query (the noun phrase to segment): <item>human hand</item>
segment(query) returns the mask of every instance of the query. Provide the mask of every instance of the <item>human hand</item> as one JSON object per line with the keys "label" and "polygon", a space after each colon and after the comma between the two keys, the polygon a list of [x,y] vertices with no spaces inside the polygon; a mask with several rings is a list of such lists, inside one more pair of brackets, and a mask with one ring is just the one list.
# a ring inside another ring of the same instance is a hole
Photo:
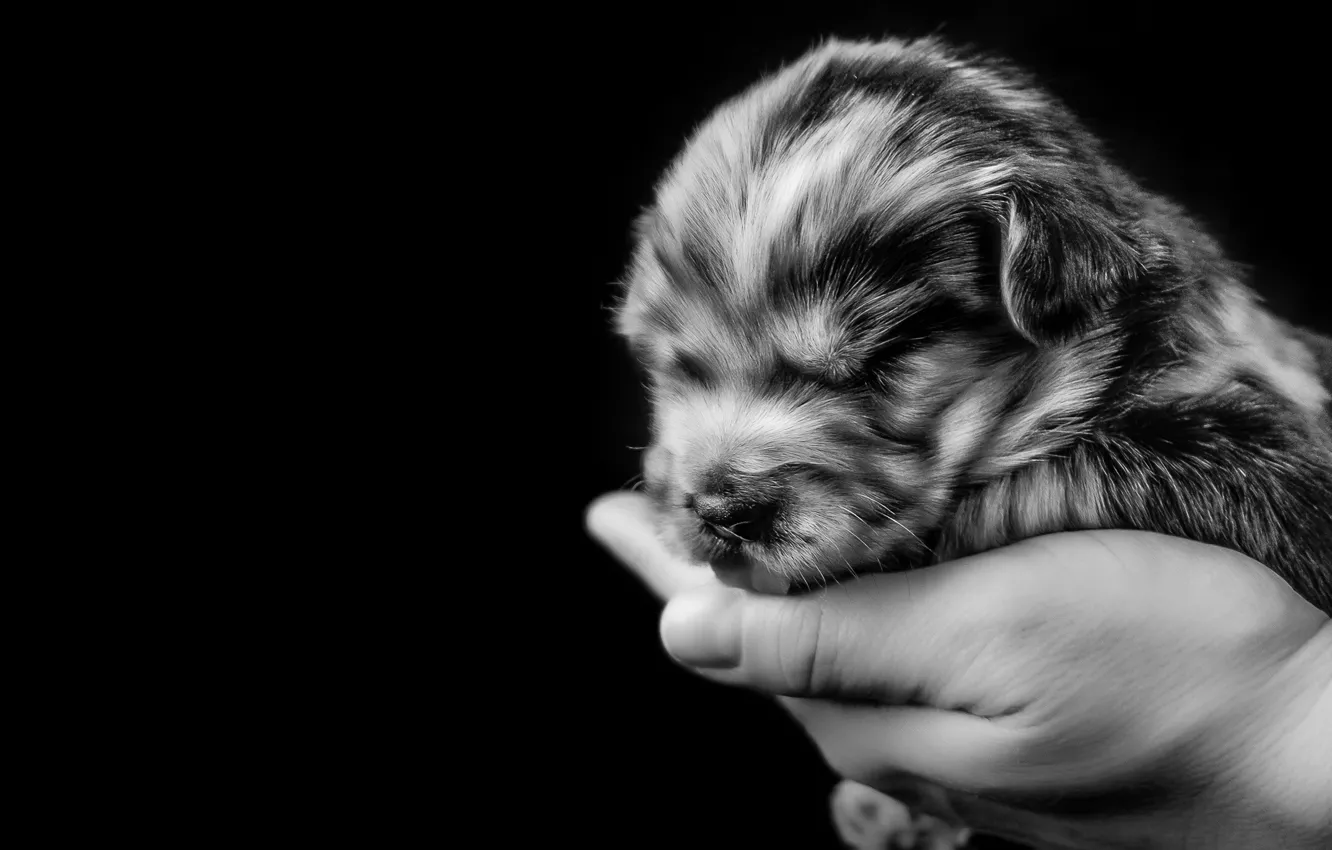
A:
{"label": "human hand", "polygon": [[594,502],[588,513],[589,531],[668,603],[660,623],[664,645],[677,660],[713,680],[778,694],[841,775],[901,795],[904,774],[947,789],[947,804],[971,827],[1042,847],[1326,847],[1332,836],[1332,678],[1332,624],[1271,572],[1236,552],[1145,532],[1082,532],[1051,535],[923,570],[869,576],[800,597],[762,596],[719,584],[708,569],[676,559],[657,539],[651,505],[637,494],[615,493]]}

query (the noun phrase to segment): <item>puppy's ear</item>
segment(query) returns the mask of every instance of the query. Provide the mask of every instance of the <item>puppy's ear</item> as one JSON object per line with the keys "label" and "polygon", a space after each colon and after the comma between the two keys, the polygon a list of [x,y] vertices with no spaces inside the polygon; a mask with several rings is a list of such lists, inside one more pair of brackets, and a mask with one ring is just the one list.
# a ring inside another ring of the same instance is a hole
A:
{"label": "puppy's ear", "polygon": [[1138,252],[1130,238],[1117,227],[1106,208],[1081,199],[1067,188],[1029,184],[1014,187],[1006,196],[1006,209],[1000,212],[1002,239],[999,280],[1002,303],[1018,332],[1037,345],[1071,339],[1095,327],[1105,312],[1135,286],[1142,272]]}

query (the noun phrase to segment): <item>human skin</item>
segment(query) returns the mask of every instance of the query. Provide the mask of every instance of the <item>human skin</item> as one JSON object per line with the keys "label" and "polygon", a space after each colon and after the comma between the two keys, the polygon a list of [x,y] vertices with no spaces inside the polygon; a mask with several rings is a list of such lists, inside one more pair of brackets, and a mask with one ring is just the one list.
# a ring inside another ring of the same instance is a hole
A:
{"label": "human skin", "polygon": [[1041,848],[1320,848],[1332,844],[1332,622],[1269,570],[1230,550],[1145,532],[1103,531],[1055,534],[913,572],[867,576],[800,596],[777,597],[721,585],[709,569],[674,556],[658,538],[653,506],[639,494],[613,492],[592,503],[587,514],[588,531],[666,603],[660,630],[665,648],[679,663],[714,681],[774,694],[809,733],[833,769],[848,778],[900,795],[914,786],[945,789],[948,804],[968,825]]}

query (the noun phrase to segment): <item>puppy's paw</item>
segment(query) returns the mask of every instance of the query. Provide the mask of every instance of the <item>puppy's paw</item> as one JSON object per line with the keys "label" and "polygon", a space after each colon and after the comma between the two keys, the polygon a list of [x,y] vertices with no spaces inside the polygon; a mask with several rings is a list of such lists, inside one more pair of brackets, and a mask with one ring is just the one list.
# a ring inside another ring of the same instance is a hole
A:
{"label": "puppy's paw", "polygon": [[[913,818],[907,807],[893,798],[864,785],[847,780],[838,784],[832,793],[831,802],[833,821],[843,842],[856,850],[886,850],[890,848],[914,846]],[[913,844],[902,844],[899,839],[911,837]]]}
{"label": "puppy's paw", "polygon": [[831,800],[833,820],[843,843],[856,850],[950,850],[967,846],[971,830],[956,827],[930,815],[914,813],[898,800],[871,788],[848,780],[842,782],[834,789]]}

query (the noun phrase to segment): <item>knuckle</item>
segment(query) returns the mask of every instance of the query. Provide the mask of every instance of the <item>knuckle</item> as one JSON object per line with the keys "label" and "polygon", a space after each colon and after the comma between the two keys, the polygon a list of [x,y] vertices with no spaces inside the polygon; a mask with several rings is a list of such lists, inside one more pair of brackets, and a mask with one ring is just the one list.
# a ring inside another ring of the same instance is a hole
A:
{"label": "knuckle", "polygon": [[790,692],[814,695],[826,692],[834,683],[837,654],[837,637],[833,618],[827,615],[822,606],[810,600],[801,600],[785,606],[778,633],[780,642],[778,648],[784,685]]}

